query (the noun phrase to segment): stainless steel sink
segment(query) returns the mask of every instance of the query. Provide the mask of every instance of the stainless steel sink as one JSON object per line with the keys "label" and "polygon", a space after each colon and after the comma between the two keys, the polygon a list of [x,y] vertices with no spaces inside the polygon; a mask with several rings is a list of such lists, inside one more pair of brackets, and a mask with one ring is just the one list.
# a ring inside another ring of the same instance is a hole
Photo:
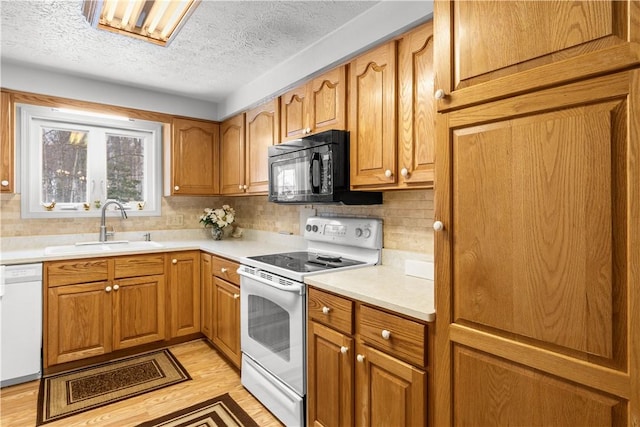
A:
{"label": "stainless steel sink", "polygon": [[105,253],[106,254],[130,251],[138,251],[163,248],[163,244],[153,241],[116,241],[102,242],[96,241],[94,242],[79,242],[73,245],[49,246],[44,249],[45,255],[64,255],[87,254]]}

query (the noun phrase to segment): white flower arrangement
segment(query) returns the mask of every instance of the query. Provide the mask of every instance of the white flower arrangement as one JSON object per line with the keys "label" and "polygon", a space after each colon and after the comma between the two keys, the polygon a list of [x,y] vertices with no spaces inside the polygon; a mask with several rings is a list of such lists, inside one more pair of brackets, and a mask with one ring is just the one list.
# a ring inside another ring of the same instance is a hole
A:
{"label": "white flower arrangement", "polygon": [[223,205],[222,208],[212,209],[208,208],[204,209],[204,214],[200,216],[200,223],[203,223],[205,228],[209,226],[215,229],[220,229],[220,230],[233,223],[235,219],[235,210],[228,205]]}

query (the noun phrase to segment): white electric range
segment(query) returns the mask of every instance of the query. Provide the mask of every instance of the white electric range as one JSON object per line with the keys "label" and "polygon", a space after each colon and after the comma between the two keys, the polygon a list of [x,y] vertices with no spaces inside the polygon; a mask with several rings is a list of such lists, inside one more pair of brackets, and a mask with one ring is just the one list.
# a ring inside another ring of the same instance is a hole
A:
{"label": "white electric range", "polygon": [[382,220],[371,218],[330,217],[312,217],[306,221],[304,236],[308,246],[306,251],[271,254],[244,258],[238,272],[241,276],[241,316],[242,384],[287,426],[303,426],[305,422],[306,377],[305,372],[306,348],[306,293],[303,281],[306,276],[375,265],[380,263],[382,244]]}

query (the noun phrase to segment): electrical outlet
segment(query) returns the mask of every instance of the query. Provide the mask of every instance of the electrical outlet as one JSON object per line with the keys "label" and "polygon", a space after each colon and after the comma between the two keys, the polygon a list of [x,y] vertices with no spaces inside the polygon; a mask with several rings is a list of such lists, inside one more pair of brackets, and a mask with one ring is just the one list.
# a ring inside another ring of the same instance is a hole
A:
{"label": "electrical outlet", "polygon": [[184,224],[184,219],[183,215],[172,215],[167,217],[167,223],[166,221],[167,226],[172,226],[176,227],[183,226]]}

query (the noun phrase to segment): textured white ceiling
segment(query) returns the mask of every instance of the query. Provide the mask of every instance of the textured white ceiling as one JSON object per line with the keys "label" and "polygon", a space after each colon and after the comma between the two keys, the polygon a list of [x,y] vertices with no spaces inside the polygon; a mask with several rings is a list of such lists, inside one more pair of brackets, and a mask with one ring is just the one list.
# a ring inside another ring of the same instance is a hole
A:
{"label": "textured white ceiling", "polygon": [[1,26],[0,60],[36,67],[51,69],[64,73],[214,102],[218,102],[236,90],[370,8],[378,1],[223,1],[203,0],[168,48],[93,28],[83,18],[81,11],[82,1],[60,0],[1,0],[0,4]]}

